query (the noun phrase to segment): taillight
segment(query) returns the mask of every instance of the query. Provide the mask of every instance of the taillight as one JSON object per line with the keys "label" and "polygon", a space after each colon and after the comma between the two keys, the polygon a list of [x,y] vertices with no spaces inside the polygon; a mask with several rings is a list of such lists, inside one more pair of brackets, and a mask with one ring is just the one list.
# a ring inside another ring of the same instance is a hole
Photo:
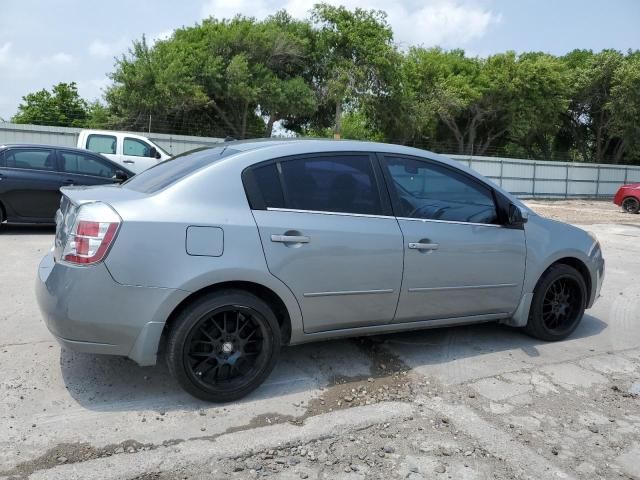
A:
{"label": "taillight", "polygon": [[69,233],[62,255],[62,260],[71,263],[86,265],[94,264],[103,260],[113,242],[119,228],[121,220],[117,213],[110,207],[104,203],[97,202],[80,205],[74,224]]}

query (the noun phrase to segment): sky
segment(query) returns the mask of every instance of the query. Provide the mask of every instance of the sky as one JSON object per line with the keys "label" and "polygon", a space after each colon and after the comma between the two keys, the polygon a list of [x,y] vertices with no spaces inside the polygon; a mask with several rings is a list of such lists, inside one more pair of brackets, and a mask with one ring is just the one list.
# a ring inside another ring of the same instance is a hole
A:
{"label": "sky", "polygon": [[[76,82],[81,95],[89,100],[100,99],[105,87],[109,84],[108,73],[114,70],[114,58],[126,52],[132,41],[145,34],[151,40],[168,37],[175,28],[192,25],[210,16],[225,18],[240,14],[262,18],[284,8],[295,17],[305,18],[316,0],[121,0],[0,0],[0,119],[9,120],[16,112],[22,96],[60,82]],[[327,0],[332,4],[385,10],[394,31],[394,39],[401,48],[416,45],[462,48],[472,55],[484,56],[503,51],[542,51],[560,55],[577,48],[599,50],[610,48],[621,50],[640,49],[640,0]]]}

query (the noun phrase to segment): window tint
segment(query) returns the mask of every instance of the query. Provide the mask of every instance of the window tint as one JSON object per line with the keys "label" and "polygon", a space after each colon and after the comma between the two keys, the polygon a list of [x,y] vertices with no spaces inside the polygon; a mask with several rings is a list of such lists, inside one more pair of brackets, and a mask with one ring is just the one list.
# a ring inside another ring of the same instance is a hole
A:
{"label": "window tint", "polygon": [[405,217],[492,224],[497,222],[497,213],[492,193],[489,188],[463,174],[447,168],[431,163],[403,157],[386,157],[386,166],[392,178],[398,198],[399,209],[398,216]]}
{"label": "window tint", "polygon": [[125,155],[143,157],[150,157],[150,146],[146,142],[139,140],[131,138],[125,138],[123,144],[123,154]]}
{"label": "window tint", "polygon": [[335,156],[323,156],[285,161],[280,164],[283,178],[287,208],[304,210],[369,214],[381,214],[380,200],[371,163],[368,155],[337,155]]}
{"label": "window tint", "polygon": [[89,150],[97,153],[110,154],[116,154],[116,136],[100,135],[93,134],[88,136],[86,147]]}
{"label": "window tint", "polygon": [[62,171],[69,173],[88,175],[109,178],[114,178],[117,169],[109,163],[101,159],[92,156],[79,153],[65,152],[61,152],[61,167]]}
{"label": "window tint", "polygon": [[153,193],[165,188],[196,171],[213,163],[225,157],[239,153],[239,151],[226,147],[215,148],[203,147],[175,156],[152,167],[136,175],[122,185],[123,187],[144,193]]}
{"label": "window tint", "polygon": [[27,149],[22,149],[18,150],[10,150],[5,152],[5,159],[6,167],[15,168],[30,169],[56,171],[56,155],[52,150],[44,149],[33,150]]}
{"label": "window tint", "polygon": [[0,167],[5,167],[6,165],[5,166],[4,156],[4,152],[2,151],[0,151]]}
{"label": "window tint", "polygon": [[276,164],[271,164],[265,166],[254,168],[253,172],[259,193],[262,197],[262,205],[267,208],[281,208],[285,206],[284,199]]}

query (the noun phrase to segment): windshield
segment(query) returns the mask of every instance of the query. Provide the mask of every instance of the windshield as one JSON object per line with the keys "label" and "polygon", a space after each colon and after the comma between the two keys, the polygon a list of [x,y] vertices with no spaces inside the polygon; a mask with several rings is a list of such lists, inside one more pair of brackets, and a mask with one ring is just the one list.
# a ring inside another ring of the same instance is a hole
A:
{"label": "windshield", "polygon": [[122,184],[123,187],[143,193],[154,193],[171,185],[200,169],[209,165],[223,158],[241,152],[237,150],[228,147],[203,147],[178,155],[160,163],[136,175],[126,182]]}

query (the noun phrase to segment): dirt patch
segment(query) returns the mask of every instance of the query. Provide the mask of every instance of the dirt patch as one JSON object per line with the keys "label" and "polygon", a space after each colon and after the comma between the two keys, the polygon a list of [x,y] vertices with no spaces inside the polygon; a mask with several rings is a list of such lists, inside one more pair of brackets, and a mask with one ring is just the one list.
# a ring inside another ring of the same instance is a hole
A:
{"label": "dirt patch", "polygon": [[70,463],[78,463],[98,458],[127,453],[134,453],[157,448],[149,444],[145,444],[132,440],[128,440],[117,444],[108,445],[102,448],[96,448],[87,443],[62,443],[49,450],[41,456],[35,459],[20,464],[8,471],[0,471],[0,475],[6,476],[10,479],[21,479],[26,478],[36,471],[40,470],[49,469],[59,465]]}
{"label": "dirt patch", "polygon": [[417,380],[409,372],[409,367],[396,356],[386,349],[380,337],[360,337],[352,340],[360,350],[370,358],[370,374],[366,376],[350,377],[336,377],[331,385],[326,388],[321,396],[310,401],[307,411],[303,418],[342,409],[365,405],[369,405],[384,401],[409,401],[414,398],[414,388]]}
{"label": "dirt patch", "polygon": [[526,200],[525,203],[539,215],[564,222],[576,224],[603,224],[607,223],[626,224],[636,226],[640,226],[640,215],[629,214],[624,212],[610,200],[544,200],[537,199],[533,200]]}

